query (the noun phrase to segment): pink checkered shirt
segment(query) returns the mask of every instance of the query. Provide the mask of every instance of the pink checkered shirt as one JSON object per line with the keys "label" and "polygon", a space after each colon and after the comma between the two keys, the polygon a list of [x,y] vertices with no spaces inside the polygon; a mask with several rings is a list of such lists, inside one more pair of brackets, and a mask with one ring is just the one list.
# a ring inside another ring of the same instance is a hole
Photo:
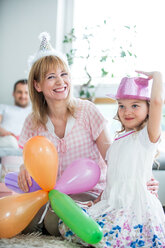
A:
{"label": "pink checkered shirt", "polygon": [[98,150],[95,142],[104,128],[107,122],[101,114],[94,104],[86,100],[76,99],[77,103],[76,118],[75,122],[71,130],[61,139],[55,135],[54,130],[50,130],[50,127],[46,130],[42,125],[36,129],[32,129],[32,115],[29,115],[26,119],[19,140],[19,144],[22,148],[29,138],[34,136],[38,136],[38,135],[47,137],[51,142],[53,142],[57,149],[59,158],[59,165],[58,178],[60,177],[67,166],[72,162],[78,159],[83,158],[88,158],[92,159],[100,166],[101,170],[101,176],[98,184],[91,190],[96,193],[100,193],[104,189],[105,185],[106,173],[106,165],[101,156]]}

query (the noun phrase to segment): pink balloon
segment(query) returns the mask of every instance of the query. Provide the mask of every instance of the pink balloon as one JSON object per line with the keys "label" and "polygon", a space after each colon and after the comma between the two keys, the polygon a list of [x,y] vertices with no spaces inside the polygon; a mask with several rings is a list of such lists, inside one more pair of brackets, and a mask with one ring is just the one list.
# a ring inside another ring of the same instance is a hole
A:
{"label": "pink balloon", "polygon": [[63,193],[68,194],[76,194],[88,191],[92,189],[97,183],[100,177],[100,167],[93,160],[86,158],[81,158],[71,163],[65,170],[62,175],[57,182],[55,188],[56,189]]}

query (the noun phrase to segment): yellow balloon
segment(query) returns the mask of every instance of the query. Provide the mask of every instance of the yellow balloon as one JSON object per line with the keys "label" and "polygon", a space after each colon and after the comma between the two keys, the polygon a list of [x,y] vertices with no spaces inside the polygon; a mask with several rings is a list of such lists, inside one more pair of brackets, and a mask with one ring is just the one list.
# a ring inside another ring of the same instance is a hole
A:
{"label": "yellow balloon", "polygon": [[41,190],[30,193],[29,193],[18,195],[13,195],[0,198],[0,238],[9,238],[14,236],[21,232],[30,222],[36,214],[41,207],[48,201],[48,192],[42,191],[44,190]]}
{"label": "yellow balloon", "polygon": [[39,185],[43,190],[48,191],[52,190],[55,186],[58,168],[58,156],[57,151],[53,143],[50,142],[46,137],[40,136],[35,136],[28,140],[24,147],[23,152],[24,163],[28,171],[32,177]]}

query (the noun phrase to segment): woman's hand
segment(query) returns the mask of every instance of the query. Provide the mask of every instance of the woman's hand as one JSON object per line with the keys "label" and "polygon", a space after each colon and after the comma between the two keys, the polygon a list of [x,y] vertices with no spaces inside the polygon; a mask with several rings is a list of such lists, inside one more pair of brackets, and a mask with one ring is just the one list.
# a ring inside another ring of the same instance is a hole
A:
{"label": "woman's hand", "polygon": [[150,178],[152,179],[147,182],[147,187],[150,192],[155,195],[156,195],[157,198],[158,196],[159,182],[153,178]]}
{"label": "woman's hand", "polygon": [[20,171],[18,175],[18,185],[22,191],[23,190],[24,192],[28,192],[29,190],[29,186],[32,186],[32,181],[30,176],[28,172],[24,166],[25,165],[21,165],[20,167]]}

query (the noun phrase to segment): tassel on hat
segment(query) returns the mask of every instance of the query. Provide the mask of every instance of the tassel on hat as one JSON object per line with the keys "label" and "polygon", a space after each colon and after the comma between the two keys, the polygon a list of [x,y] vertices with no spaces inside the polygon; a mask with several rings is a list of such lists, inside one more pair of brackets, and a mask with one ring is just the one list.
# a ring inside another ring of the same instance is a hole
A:
{"label": "tassel on hat", "polygon": [[39,36],[39,38],[41,42],[39,52],[45,52],[53,50],[53,49],[49,41],[50,41],[50,37],[49,33],[46,32],[42,32]]}
{"label": "tassel on hat", "polygon": [[68,64],[66,56],[60,52],[56,50],[51,46],[50,41],[50,37],[49,33],[45,32],[41,32],[43,33],[40,33],[39,38],[41,42],[40,45],[38,52],[34,55],[29,58],[28,62],[30,66],[30,67],[39,59],[43,57],[53,55],[51,56],[56,56],[63,60],[67,64]]}

